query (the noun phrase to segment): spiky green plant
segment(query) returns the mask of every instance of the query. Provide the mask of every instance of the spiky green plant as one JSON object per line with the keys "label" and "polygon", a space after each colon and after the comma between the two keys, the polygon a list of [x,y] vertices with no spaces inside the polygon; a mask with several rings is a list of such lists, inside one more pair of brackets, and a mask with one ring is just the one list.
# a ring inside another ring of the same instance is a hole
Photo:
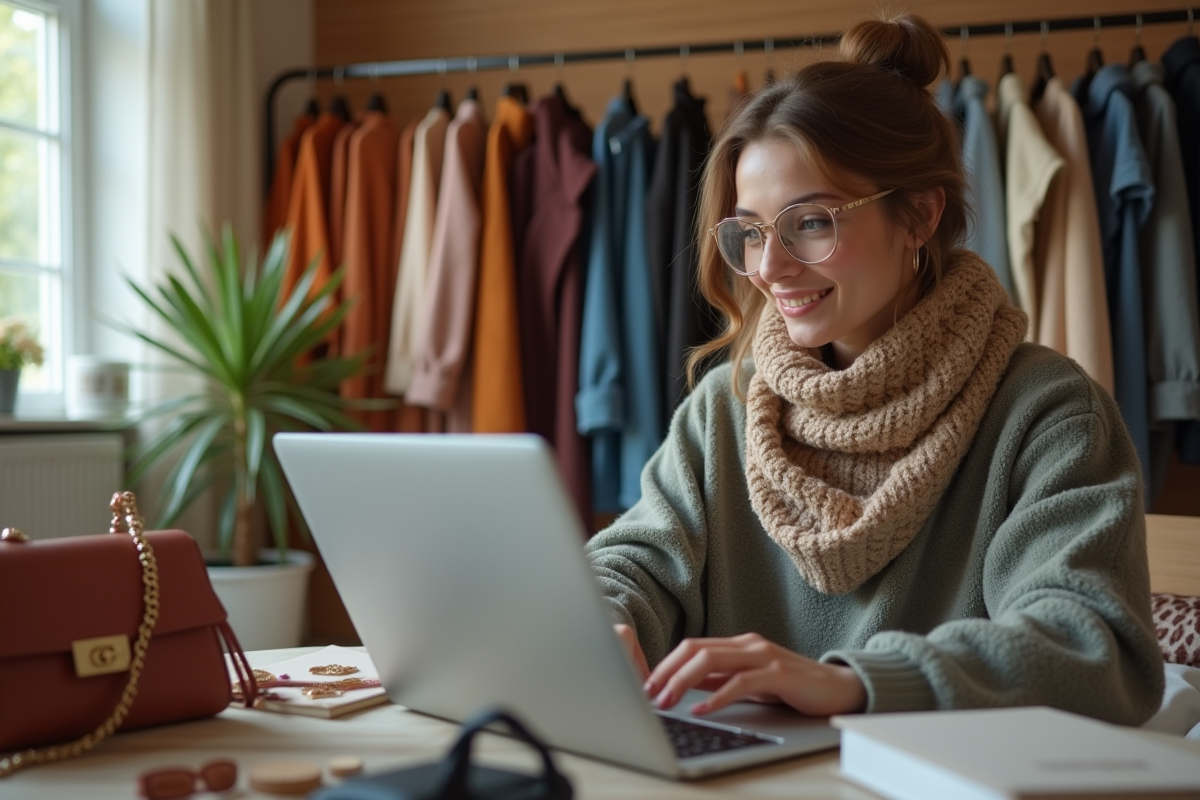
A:
{"label": "spiky green plant", "polygon": [[227,485],[218,519],[221,546],[236,566],[256,564],[259,550],[253,525],[261,501],[280,557],[286,553],[289,518],[303,525],[270,442],[277,431],[355,429],[362,427],[343,412],[351,408],[375,407],[374,402],[345,400],[336,393],[340,383],[363,369],[363,357],[304,358],[340,326],[352,303],[334,301],[343,271],[314,289],[318,263],[311,263],[286,301],[279,302],[290,250],[288,233],[277,234],[260,264],[252,257],[241,268],[237,240],[226,225],[219,248],[205,230],[206,259],[201,271],[174,234],[171,238],[184,270],[183,280],[171,276],[148,290],[130,279],[128,283],[175,339],[159,336],[144,329],[129,329],[133,335],[204,379],[204,390],[164,401],[137,416],[137,421],[166,417],[161,430],[135,449],[130,480],[135,481],[166,458],[178,456],[164,483],[160,525],[167,526],[200,495],[214,485]]}

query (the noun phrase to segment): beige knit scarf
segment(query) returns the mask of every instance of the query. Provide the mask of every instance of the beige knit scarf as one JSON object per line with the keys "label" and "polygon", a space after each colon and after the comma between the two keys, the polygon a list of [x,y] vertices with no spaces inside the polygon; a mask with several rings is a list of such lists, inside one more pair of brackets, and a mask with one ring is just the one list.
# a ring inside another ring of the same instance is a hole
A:
{"label": "beige knit scarf", "polygon": [[1028,319],[1012,304],[989,266],[976,255],[963,250],[953,254],[940,284],[841,372],[823,364],[819,351],[799,348],[791,341],[783,320],[774,307],[765,308],[752,346],[757,369],[748,386],[746,472],[752,504],[772,539],[788,553],[806,580],[824,594],[843,594],[858,587],[882,569],[910,543],[934,509],[968,447],[1017,345],[1024,337]]}

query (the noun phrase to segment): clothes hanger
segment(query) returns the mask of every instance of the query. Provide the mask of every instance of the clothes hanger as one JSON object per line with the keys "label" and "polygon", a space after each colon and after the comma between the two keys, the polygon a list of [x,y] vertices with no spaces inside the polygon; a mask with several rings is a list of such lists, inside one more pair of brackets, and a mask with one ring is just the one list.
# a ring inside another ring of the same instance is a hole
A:
{"label": "clothes hanger", "polygon": [[506,97],[514,99],[523,104],[528,104],[528,89],[524,84],[518,83],[509,83],[504,86],[502,94]]}
{"label": "clothes hanger", "polygon": [[749,92],[749,86],[748,77],[744,69],[744,46],[743,42],[739,41],[734,44],[734,49],[736,61],[736,67],[732,83],[732,91],[739,95],[743,95]]}
{"label": "clothes hanger", "polygon": [[960,29],[961,43],[961,56],[959,66],[959,79],[972,75],[971,66],[967,54],[967,48],[969,37],[969,30],[965,25]]}
{"label": "clothes hanger", "polygon": [[309,69],[307,81],[309,86],[309,91],[310,97],[305,106],[303,114],[314,117],[318,116],[321,110],[320,105],[316,97],[316,70]]}
{"label": "clothes hanger", "polygon": [[1142,25],[1142,14],[1136,14],[1135,33],[1135,43],[1131,51],[1129,65],[1131,68],[1138,63],[1146,60],[1146,53],[1141,43]]}
{"label": "clothes hanger", "polygon": [[[479,97],[478,85],[471,83],[465,92],[464,99],[478,101]],[[472,77],[472,82],[477,71],[477,59],[473,56],[467,58],[467,71]]]}
{"label": "clothes hanger", "polygon": [[773,38],[764,39],[764,51],[766,55],[767,67],[764,77],[764,87],[774,84],[776,80],[776,74],[773,65],[774,42]]}
{"label": "clothes hanger", "polygon": [[[502,92],[503,96],[514,99],[523,104],[528,104],[528,88],[524,83],[512,81],[504,85]],[[514,76],[519,72],[520,63],[520,59],[519,55],[510,55],[509,60],[509,67]]]}
{"label": "clothes hanger", "polygon": [[1004,51],[1002,56],[1000,72],[1002,77],[1014,72],[1014,67],[1010,51],[1011,40],[1012,36],[1012,22],[1005,22],[1005,40]]}
{"label": "clothes hanger", "polygon": [[1099,45],[1101,25],[1100,16],[1094,16],[1094,40],[1093,47],[1088,51],[1085,67],[1085,72],[1081,79],[1079,97],[1086,97],[1092,80],[1096,74],[1104,65],[1103,55]]}
{"label": "clothes hanger", "polygon": [[338,93],[330,102],[329,113],[338,117],[344,122],[348,122],[352,119],[352,115],[350,107],[345,97],[341,92],[343,78],[345,67],[343,66],[334,67],[334,78]]}
{"label": "clothes hanger", "polygon": [[447,69],[446,63],[444,59],[439,59],[437,69],[438,74],[441,82],[441,86],[435,98],[433,108],[439,108],[451,114],[453,113],[451,95],[447,86],[445,77]]}
{"label": "clothes hanger", "polygon": [[622,97],[624,101],[635,115],[638,113],[637,104],[633,92],[632,80],[628,78],[623,80],[622,89]]}
{"label": "clothes hanger", "polygon": [[1099,41],[1101,28],[1101,24],[1099,16],[1094,16],[1094,23],[1095,26],[1093,47],[1088,51],[1086,66],[1086,77],[1090,79],[1098,70],[1104,66],[1103,54],[1099,46]]}
{"label": "clothes hanger", "polygon": [[387,109],[386,101],[383,95],[378,89],[378,71],[377,67],[373,66],[371,76],[375,89],[369,98],[367,106],[368,111],[386,113]]}
{"label": "clothes hanger", "polygon": [[556,81],[553,88],[553,93],[563,104],[570,113],[577,113],[577,109],[571,104],[567,96],[563,79],[563,67],[565,63],[565,57],[563,53],[555,53],[554,60],[556,71]]}
{"label": "clothes hanger", "polygon": [[677,90],[690,95],[691,93],[687,70],[688,60],[690,53],[690,48],[686,45],[680,47],[681,69],[680,76],[677,80],[675,85]]}
{"label": "clothes hanger", "polygon": [[1042,96],[1049,81],[1055,77],[1055,72],[1048,52],[1046,48],[1050,23],[1046,21],[1041,21],[1042,48],[1037,61],[1035,82],[1031,92],[1031,104],[1036,103]]}
{"label": "clothes hanger", "polygon": [[627,106],[631,113],[637,116],[639,112],[633,91],[633,70],[635,58],[635,50],[630,48],[626,50],[627,73],[622,85],[621,98]]}

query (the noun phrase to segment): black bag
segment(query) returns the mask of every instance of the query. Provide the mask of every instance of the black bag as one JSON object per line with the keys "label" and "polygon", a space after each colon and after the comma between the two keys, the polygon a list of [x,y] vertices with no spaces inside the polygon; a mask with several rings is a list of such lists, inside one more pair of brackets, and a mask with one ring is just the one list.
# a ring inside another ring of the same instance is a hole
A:
{"label": "black bag", "polygon": [[[309,800],[572,800],[573,792],[570,782],[556,769],[547,747],[511,715],[499,709],[487,709],[467,721],[458,739],[446,757],[441,761],[350,780],[338,786],[321,789],[309,796]],[[532,746],[542,756],[543,770],[541,775],[530,775],[470,764],[471,749],[473,738],[487,726],[496,722],[504,722],[516,737]]]}

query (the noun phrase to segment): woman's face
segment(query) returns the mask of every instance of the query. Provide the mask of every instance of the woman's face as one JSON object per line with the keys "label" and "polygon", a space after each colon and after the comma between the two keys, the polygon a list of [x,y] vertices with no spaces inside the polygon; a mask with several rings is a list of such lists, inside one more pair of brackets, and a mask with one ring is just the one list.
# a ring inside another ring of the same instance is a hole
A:
{"label": "woman's face", "polygon": [[[837,215],[838,242],[834,254],[822,263],[808,265],[797,261],[782,248],[773,228],[768,230],[759,271],[749,279],[783,318],[792,340],[800,347],[817,348],[832,343],[837,368],[845,368],[914,305],[919,295],[913,265],[913,237],[886,216],[883,198]],[[738,159],[735,176],[737,199],[734,215],[756,222],[771,222],[786,207],[804,201],[835,208],[886,189],[856,181],[847,186],[836,186],[803,156],[796,145],[781,138],[748,144]]]}

